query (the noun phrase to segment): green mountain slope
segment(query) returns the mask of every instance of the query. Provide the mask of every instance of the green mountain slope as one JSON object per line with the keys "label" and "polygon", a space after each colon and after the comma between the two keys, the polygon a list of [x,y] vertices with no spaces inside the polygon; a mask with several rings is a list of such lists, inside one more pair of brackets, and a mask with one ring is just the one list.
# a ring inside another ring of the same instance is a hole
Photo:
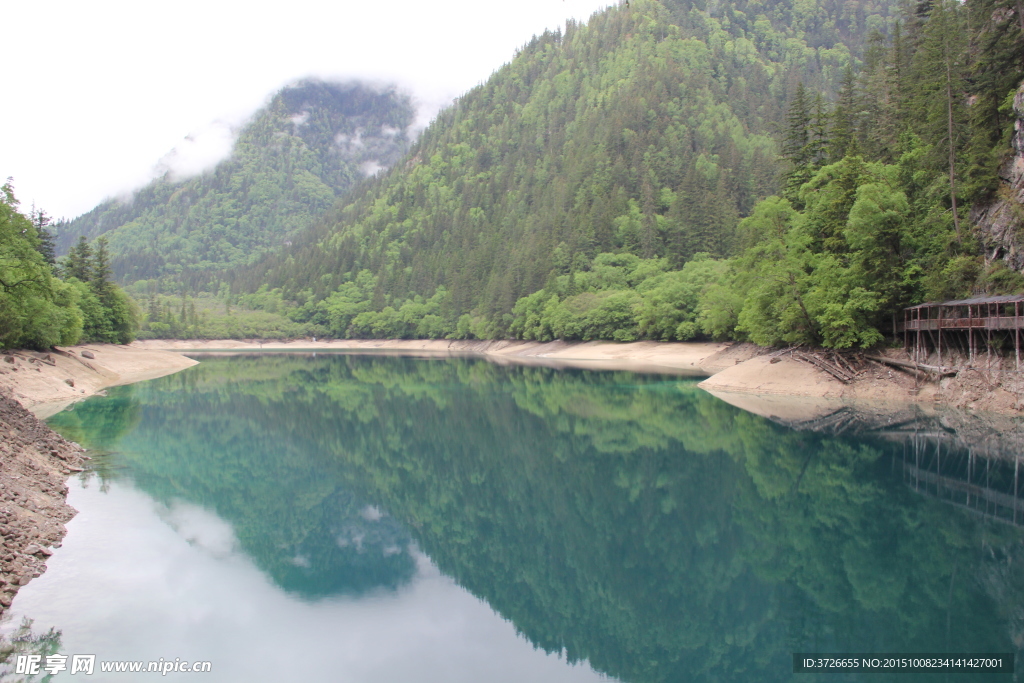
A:
{"label": "green mountain slope", "polygon": [[64,254],[82,236],[91,239],[107,234],[115,274],[124,282],[168,276],[186,282],[204,281],[212,270],[254,262],[269,249],[286,242],[290,235],[308,226],[368,173],[395,163],[409,147],[406,131],[415,113],[408,97],[392,89],[380,89],[356,83],[342,84],[305,81],[281,90],[242,130],[228,159],[200,176],[176,182],[169,173],[136,192],[129,201],[109,200],[77,219],[56,226],[58,252]]}
{"label": "green mountain slope", "polygon": [[555,276],[589,270],[594,257],[603,252],[628,252],[645,259],[663,257],[676,268],[700,251],[722,256],[734,252],[734,226],[760,199],[778,190],[778,130],[783,126],[788,103],[799,81],[818,92],[836,92],[844,70],[854,65],[871,29],[887,27],[891,6],[882,2],[779,2],[708,4],[638,0],[596,15],[585,25],[569,23],[565,33],[548,33],[531,41],[510,63],[439,116],[402,163],[286,248],[234,277],[236,289],[281,288],[283,296],[306,304],[296,315],[327,327],[332,334],[391,335],[394,329],[352,326],[361,312],[399,312],[404,301],[430,307],[438,328],[409,333],[455,333],[458,319],[472,313],[477,336],[507,334],[515,301],[545,286]]}

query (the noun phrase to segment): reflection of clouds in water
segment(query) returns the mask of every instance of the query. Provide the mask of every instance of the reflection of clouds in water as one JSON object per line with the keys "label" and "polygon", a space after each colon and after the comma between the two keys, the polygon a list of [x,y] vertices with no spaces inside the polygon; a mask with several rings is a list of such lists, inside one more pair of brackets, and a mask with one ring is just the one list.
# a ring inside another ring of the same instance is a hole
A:
{"label": "reflection of clouds in water", "polygon": [[[364,552],[364,543],[371,544],[375,546],[382,546],[381,551],[385,557],[400,553],[402,548],[390,541],[396,531],[404,537],[406,532],[395,525],[385,528],[377,526],[369,529],[351,524],[346,524],[335,538],[337,545],[341,548],[354,547],[358,553]],[[388,515],[374,505],[367,505],[359,511],[359,516],[364,520],[372,524],[380,521]]]}
{"label": "reflection of clouds in water", "polygon": [[[360,598],[338,597],[309,602],[287,595],[237,549],[230,527],[207,511],[185,504],[164,507],[138,491],[115,481],[107,494],[72,483],[71,503],[82,512],[71,523],[63,547],[49,560],[50,570],[23,589],[12,607],[18,621],[22,614],[36,619],[36,630],[55,626],[64,632],[62,653],[96,653],[99,659],[157,660],[161,657],[212,661],[217,681],[274,681],[307,678],[383,683],[408,680],[458,682],[583,681],[607,680],[585,666],[569,666],[555,655],[546,655],[515,634],[515,627],[439,572],[422,553],[412,551],[418,570],[412,582],[396,591],[381,591]],[[402,550],[389,543],[383,552]]]}
{"label": "reflection of clouds in water", "polygon": [[182,501],[175,501],[165,509],[157,509],[158,515],[187,542],[218,557],[224,557],[238,550],[238,544],[232,526],[213,513],[193,504]]}
{"label": "reflection of clouds in water", "polygon": [[362,552],[363,546],[363,541],[365,538],[365,534],[358,530],[348,529],[343,534],[338,536],[336,540],[339,547],[344,548],[351,546],[354,546],[357,552]]}

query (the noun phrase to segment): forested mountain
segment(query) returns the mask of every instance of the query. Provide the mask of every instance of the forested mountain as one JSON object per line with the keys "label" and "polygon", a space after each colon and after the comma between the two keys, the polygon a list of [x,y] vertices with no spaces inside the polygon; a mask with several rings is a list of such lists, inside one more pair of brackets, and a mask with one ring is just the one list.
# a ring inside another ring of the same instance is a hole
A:
{"label": "forested mountain", "polygon": [[77,219],[55,225],[58,253],[66,253],[78,239],[107,235],[114,273],[123,283],[171,275],[175,281],[204,282],[209,272],[254,261],[270,249],[285,243],[289,236],[311,224],[362,178],[394,163],[408,148],[407,130],[415,113],[408,97],[391,88],[383,89],[358,83],[338,84],[309,80],[284,88],[241,130],[230,157],[202,175],[179,181],[169,172],[138,191],[128,200],[110,199]]}
{"label": "forested mountain", "polygon": [[[189,208],[198,239],[181,241],[151,221],[147,240],[125,228],[112,234],[112,252],[120,235],[129,235],[153,263],[127,274],[132,279],[181,270],[180,263],[163,265],[164,253],[187,253],[175,294],[208,293],[201,305],[151,296],[143,335],[209,336],[225,329],[270,334],[366,337],[682,340],[698,337],[845,347],[874,345],[891,332],[894,315],[906,305],[973,294],[1024,292],[1018,230],[1024,220],[1024,138],[1011,139],[1017,116],[1024,123],[1024,90],[1013,97],[1024,76],[1024,16],[1014,0],[770,1],[634,0],[531,40],[508,64],[441,113],[402,159],[320,217],[298,211],[308,228],[288,223],[289,236],[228,244],[258,223],[259,211],[228,203],[229,221]],[[286,101],[281,115],[289,131],[303,129]],[[293,191],[286,178],[268,179],[267,193]],[[241,320],[230,311],[239,306],[269,317]]]}
{"label": "forested mountain", "polygon": [[735,225],[760,199],[779,190],[778,141],[797,84],[826,97],[840,90],[844,74],[855,68],[873,30],[887,31],[895,9],[885,2],[720,3],[639,0],[597,14],[585,25],[570,22],[565,30],[534,38],[512,61],[437,117],[401,164],[259,266],[235,272],[235,290],[280,289],[279,296],[304,304],[294,317],[324,326],[332,335],[507,335],[516,302],[563,275],[571,280],[590,271],[598,254],[612,252],[659,262],[659,270],[676,269],[702,251],[721,258],[736,252]]}

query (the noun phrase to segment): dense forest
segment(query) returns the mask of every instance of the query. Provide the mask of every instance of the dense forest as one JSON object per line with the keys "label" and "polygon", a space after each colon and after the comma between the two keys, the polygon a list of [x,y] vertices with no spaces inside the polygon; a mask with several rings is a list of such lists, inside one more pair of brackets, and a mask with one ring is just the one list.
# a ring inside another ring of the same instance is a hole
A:
{"label": "dense forest", "polygon": [[250,264],[271,249],[286,243],[291,235],[308,226],[331,207],[339,197],[366,177],[394,163],[408,148],[406,131],[415,113],[407,95],[358,83],[340,84],[309,80],[284,88],[240,131],[230,157],[205,174],[180,180],[169,170],[126,200],[110,199],[79,218],[54,225],[58,253],[66,253],[82,235],[91,240],[103,234],[108,238],[112,266],[119,281],[126,284],[145,280],[133,289],[143,291],[201,286],[224,267]]}
{"label": "dense forest", "polygon": [[635,2],[595,16],[589,23],[537,38],[491,80],[464,96],[423,134],[407,161],[286,248],[233,279],[255,306],[268,305],[333,336],[563,339],[682,340],[703,337],[744,339],[763,344],[803,342],[841,348],[876,344],[891,328],[892,316],[901,306],[976,292],[1016,292],[1024,280],[998,260],[986,261],[968,216],[971,205],[992,199],[1014,119],[1009,100],[1024,74],[1024,44],[1013,12],[992,3],[924,3],[914,6],[816,4],[815,8],[732,4],[708,8],[682,3]]}
{"label": "dense forest", "polygon": [[[488,336],[508,334],[516,300],[543,288],[557,275],[588,272],[598,254],[614,252],[667,260],[664,269],[677,269],[700,251],[724,258],[735,250],[735,223],[778,186],[778,148],[773,134],[784,122],[791,91],[803,78],[825,93],[836,91],[871,28],[887,26],[890,8],[861,2],[850,17],[837,5],[814,7],[830,19],[821,28],[788,23],[786,6],[752,6],[752,17],[733,5],[709,12],[693,6],[640,1],[595,15],[586,26],[570,23],[564,32],[538,36],[485,84],[467,93],[428,128],[403,164],[282,251],[235,278],[235,288],[252,291],[263,285],[307,306],[302,314],[337,336],[393,335],[395,318],[418,318],[401,306],[420,307],[444,320],[445,335]],[[367,299],[354,289],[371,289]]]}
{"label": "dense forest", "polygon": [[[1012,150],[1013,95],[1024,76],[1024,19],[1008,0],[837,3],[832,0],[710,3],[693,0],[635,0],[535,38],[508,64],[441,113],[393,168],[351,188],[338,173],[323,180],[322,199],[296,212],[290,203],[248,204],[224,186],[240,183],[250,200],[254,193],[239,165],[251,157],[271,168],[258,184],[286,194],[296,187],[272,162],[284,147],[310,157],[325,153],[301,132],[312,127],[285,94],[241,136],[235,156],[211,174],[178,186],[163,180],[140,193],[146,213],[109,234],[114,266],[141,298],[144,336],[295,336],[655,340],[738,339],[764,344],[807,343],[839,348],[872,346],[891,332],[894,313],[906,305],[982,292],[1005,293],[1024,290],[1024,278],[994,253],[986,255],[970,211],[1003,196],[998,171]],[[375,99],[389,116],[410,116],[390,91]],[[109,204],[89,214],[94,227],[128,205]],[[398,122],[374,128],[389,140]]]}
{"label": "dense forest", "polygon": [[10,178],[0,189],[0,348],[25,348],[44,349],[57,345],[68,345],[84,341],[119,343],[130,343],[138,329],[139,315],[134,302],[113,281],[106,241],[100,239],[94,249],[84,238],[61,263],[56,262],[53,235],[48,231],[49,218],[44,211],[33,208],[27,216],[22,213]]}

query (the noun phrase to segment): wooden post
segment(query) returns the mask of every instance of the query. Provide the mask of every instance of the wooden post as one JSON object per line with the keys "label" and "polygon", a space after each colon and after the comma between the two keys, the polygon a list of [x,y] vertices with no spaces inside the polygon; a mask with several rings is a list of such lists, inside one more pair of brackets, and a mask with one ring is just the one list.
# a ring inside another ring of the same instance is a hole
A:
{"label": "wooden post", "polygon": [[[990,459],[986,458],[986,465],[985,482],[984,489],[990,489]],[[985,513],[988,513],[988,501],[986,498],[985,505]]]}
{"label": "wooden post", "polygon": [[921,316],[920,314],[921,308],[916,309],[917,314],[916,337],[916,342],[915,347],[914,358],[915,362],[919,362],[919,354],[921,342]]}
{"label": "wooden post", "polygon": [[908,335],[907,325],[908,321],[908,314],[907,309],[904,309],[904,350],[907,351],[909,350]]}
{"label": "wooden post", "polygon": [[992,309],[992,305],[990,302],[987,306],[988,317],[986,321],[986,328],[987,332],[986,337],[987,351],[987,372],[989,381],[991,381],[992,355],[992,328],[993,322]]}
{"label": "wooden post", "polygon": [[915,433],[914,439],[915,461],[915,490],[920,490],[920,451],[919,436]]}
{"label": "wooden post", "polygon": [[967,482],[968,485],[967,490],[967,502],[968,508],[970,505],[971,497],[970,488],[973,465],[974,456],[973,455],[973,451],[969,446],[968,451]]}
{"label": "wooden post", "polygon": [[938,344],[937,342],[938,358],[938,362],[937,364],[941,369],[942,365],[942,322],[943,308],[941,304],[938,307],[937,330]]}
{"label": "wooden post", "polygon": [[968,366],[973,365],[974,352],[973,341],[973,321],[972,306],[968,304],[968,329],[969,333],[968,358]]}
{"label": "wooden post", "polygon": [[1020,368],[1020,341],[1019,337],[1020,321],[1020,302],[1018,301],[1014,303],[1015,308],[1014,325],[1015,347],[1015,369],[1019,374]]}

